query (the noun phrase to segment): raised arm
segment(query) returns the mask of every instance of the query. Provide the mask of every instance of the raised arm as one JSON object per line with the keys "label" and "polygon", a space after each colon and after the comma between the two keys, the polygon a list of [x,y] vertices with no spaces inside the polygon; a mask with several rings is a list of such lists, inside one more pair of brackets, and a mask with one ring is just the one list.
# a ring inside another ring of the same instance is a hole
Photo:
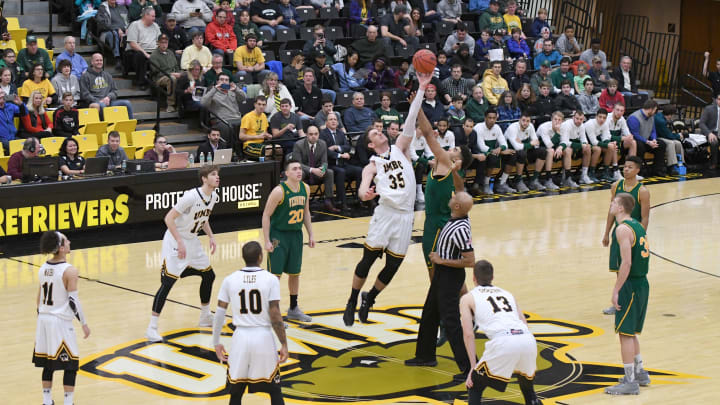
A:
{"label": "raised arm", "polygon": [[[425,138],[427,147],[429,148],[437,161],[438,165],[436,168],[444,167],[449,169],[452,164],[450,160],[448,152],[443,149],[434,135],[434,131],[431,124],[421,109],[420,110],[417,117],[422,135]],[[405,126],[405,130],[407,130],[408,126],[406,122]],[[439,172],[444,173],[444,170]]]}
{"label": "raised arm", "polygon": [[403,152],[407,154],[408,149],[414,135],[418,114],[421,108],[422,103],[424,99],[424,92],[432,78],[432,74],[426,74],[418,72],[417,75],[419,83],[419,88],[411,104],[404,126],[402,136],[397,139],[396,144]]}

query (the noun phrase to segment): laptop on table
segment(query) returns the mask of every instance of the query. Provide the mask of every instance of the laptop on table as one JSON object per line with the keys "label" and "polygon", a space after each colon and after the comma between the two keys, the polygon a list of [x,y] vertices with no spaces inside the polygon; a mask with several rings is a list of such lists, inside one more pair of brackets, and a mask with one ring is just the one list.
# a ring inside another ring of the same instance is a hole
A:
{"label": "laptop on table", "polygon": [[178,153],[171,153],[168,162],[168,169],[179,169],[186,168],[188,165],[189,152],[182,152]]}

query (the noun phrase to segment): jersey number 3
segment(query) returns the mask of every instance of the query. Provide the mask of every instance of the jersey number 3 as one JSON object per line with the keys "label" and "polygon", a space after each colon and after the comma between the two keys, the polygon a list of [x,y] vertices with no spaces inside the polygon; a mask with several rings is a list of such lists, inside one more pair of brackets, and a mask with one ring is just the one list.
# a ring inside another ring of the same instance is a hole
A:
{"label": "jersey number 3", "polygon": [[289,212],[289,217],[288,224],[290,225],[300,223],[303,221],[304,217],[304,208],[300,208],[302,209],[298,209],[290,211]]}
{"label": "jersey number 3", "polygon": [[400,188],[404,188],[405,186],[405,182],[401,172],[396,175],[391,174],[388,176],[391,181],[391,183],[389,187],[394,190]]}
{"label": "jersey number 3", "polygon": [[247,300],[246,297],[246,292],[244,289],[239,292],[240,302],[240,314],[247,314],[249,308],[249,312],[253,314],[260,314],[262,310],[261,294],[260,294],[259,290],[255,289],[250,290],[247,294]]}
{"label": "jersey number 3", "polygon": [[643,236],[644,237],[640,237],[639,242],[643,249],[641,252],[641,257],[646,258],[650,257],[649,256],[649,245],[646,238]]}
{"label": "jersey number 3", "polygon": [[[493,308],[493,312],[496,313],[502,311],[508,312],[512,312],[512,308],[508,301],[506,297],[502,296],[496,296],[494,300],[493,297],[488,297],[487,300],[492,306]],[[496,298],[503,305],[502,309],[495,301]]]}

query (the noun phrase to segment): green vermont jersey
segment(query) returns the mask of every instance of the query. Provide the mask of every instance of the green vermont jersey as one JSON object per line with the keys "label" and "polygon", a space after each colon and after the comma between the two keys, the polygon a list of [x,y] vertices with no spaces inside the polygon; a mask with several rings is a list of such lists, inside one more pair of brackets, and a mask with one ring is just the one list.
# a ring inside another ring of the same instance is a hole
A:
{"label": "green vermont jersey", "polygon": [[621,179],[618,183],[615,193],[616,196],[619,193],[626,193],[630,194],[633,198],[635,202],[634,208],[630,215],[634,219],[640,223],[642,222],[642,212],[640,203],[639,198],[639,192],[642,185],[639,181],[632,189],[626,189],[625,184],[625,179]]}
{"label": "green vermont jersey", "polygon": [[275,210],[271,217],[271,229],[283,231],[301,231],[303,225],[304,215],[304,211],[307,199],[307,191],[305,183],[301,182],[297,192],[290,189],[286,182],[281,182],[280,185],[283,191],[283,198]]}
{"label": "green vermont jersey", "polygon": [[650,252],[645,230],[640,222],[634,219],[630,219],[623,221],[623,224],[630,227],[634,234],[634,242],[632,246],[631,255],[632,262],[628,278],[629,277],[635,278],[640,277],[645,277],[648,272]]}
{"label": "green vermont jersey", "polygon": [[451,171],[443,177],[435,176],[432,170],[427,179],[425,194],[425,211],[426,223],[430,221],[437,226],[442,227],[450,219],[450,213],[449,202],[455,190]]}

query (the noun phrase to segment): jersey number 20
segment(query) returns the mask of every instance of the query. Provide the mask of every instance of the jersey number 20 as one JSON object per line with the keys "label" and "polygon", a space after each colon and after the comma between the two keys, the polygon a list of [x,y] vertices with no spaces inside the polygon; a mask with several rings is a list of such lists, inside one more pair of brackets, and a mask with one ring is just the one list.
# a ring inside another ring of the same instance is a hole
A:
{"label": "jersey number 20", "polygon": [[303,221],[304,217],[304,208],[299,209],[293,210],[289,212],[289,217],[288,224],[290,225],[300,223]]}
{"label": "jersey number 20", "polygon": [[398,188],[404,188],[405,186],[405,182],[401,172],[396,175],[392,175],[392,174],[388,176],[391,181],[391,183],[389,187],[394,190]]}
{"label": "jersey number 20", "polygon": [[259,290],[255,289],[250,290],[247,294],[247,300],[246,297],[246,292],[244,289],[239,292],[240,302],[240,314],[247,314],[249,308],[249,312],[253,314],[260,314],[262,310],[261,294],[260,294]]}

